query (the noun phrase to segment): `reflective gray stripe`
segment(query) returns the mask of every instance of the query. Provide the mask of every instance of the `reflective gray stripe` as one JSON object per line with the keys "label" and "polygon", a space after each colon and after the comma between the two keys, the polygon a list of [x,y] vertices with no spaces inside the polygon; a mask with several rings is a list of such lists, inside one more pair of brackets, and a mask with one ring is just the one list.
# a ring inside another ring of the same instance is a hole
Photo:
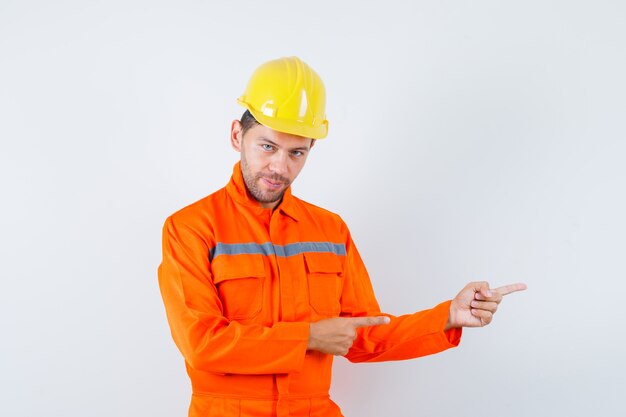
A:
{"label": "reflective gray stripe", "polygon": [[210,261],[218,256],[223,255],[258,254],[267,256],[271,255],[275,255],[279,257],[287,257],[299,255],[306,252],[327,253],[333,253],[340,256],[345,256],[346,252],[345,245],[327,242],[301,242],[284,245],[274,245],[270,241],[262,244],[254,243],[237,243],[233,244],[219,243],[215,247],[210,250]]}

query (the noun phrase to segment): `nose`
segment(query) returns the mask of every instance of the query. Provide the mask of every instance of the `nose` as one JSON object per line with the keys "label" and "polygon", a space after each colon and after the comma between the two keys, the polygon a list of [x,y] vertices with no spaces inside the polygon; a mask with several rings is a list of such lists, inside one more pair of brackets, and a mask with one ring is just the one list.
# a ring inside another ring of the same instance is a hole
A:
{"label": "nose", "polygon": [[272,155],[269,166],[269,170],[273,173],[283,176],[286,176],[288,169],[288,156],[286,152],[279,151]]}

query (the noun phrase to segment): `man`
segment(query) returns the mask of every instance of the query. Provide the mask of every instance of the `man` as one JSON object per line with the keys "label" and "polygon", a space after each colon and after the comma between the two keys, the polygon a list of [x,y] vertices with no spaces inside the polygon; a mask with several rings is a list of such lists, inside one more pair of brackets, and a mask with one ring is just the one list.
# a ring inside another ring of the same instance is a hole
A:
{"label": "man", "polygon": [[432,309],[398,317],[381,313],[366,270],[347,228],[339,216],[300,200],[291,194],[290,185],[302,169],[315,141],[326,137],[328,125],[325,115],[325,91],[321,79],[309,66],[296,57],[269,61],[256,70],[239,102],[247,109],[242,118],[232,122],[230,138],[232,147],[242,155],[227,186],[170,216],[165,223],[163,238],[163,261],[159,268],[159,281],[173,338],[185,359],[193,390],[189,413],[190,417],[237,416],[342,416],[339,408],[328,396],[333,355],[341,355],[356,363],[408,359],[438,352],[459,345],[462,326],[476,327],[489,324],[504,294],[526,288],[522,283],[491,290],[486,282],[469,283],[453,300],[444,302]]}

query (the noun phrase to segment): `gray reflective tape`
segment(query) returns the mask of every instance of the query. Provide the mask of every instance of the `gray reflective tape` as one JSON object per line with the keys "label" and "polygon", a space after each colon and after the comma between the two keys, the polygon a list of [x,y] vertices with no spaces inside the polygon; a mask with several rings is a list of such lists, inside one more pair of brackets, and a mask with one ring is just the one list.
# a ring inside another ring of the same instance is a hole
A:
{"label": "gray reflective tape", "polygon": [[211,259],[215,258],[216,256],[223,255],[257,254],[261,254],[267,256],[274,253],[273,245],[269,242],[261,244],[253,243],[244,243],[232,244],[218,243],[216,247],[211,250]]}
{"label": "gray reflective tape", "polygon": [[300,242],[283,245],[275,245],[270,242],[266,242],[261,244],[255,243],[236,243],[232,244],[220,243],[210,250],[210,261],[218,256],[223,255],[258,254],[266,256],[273,255],[280,257],[289,257],[311,252],[320,253],[333,253],[340,256],[345,256],[346,252],[345,245],[328,242]]}

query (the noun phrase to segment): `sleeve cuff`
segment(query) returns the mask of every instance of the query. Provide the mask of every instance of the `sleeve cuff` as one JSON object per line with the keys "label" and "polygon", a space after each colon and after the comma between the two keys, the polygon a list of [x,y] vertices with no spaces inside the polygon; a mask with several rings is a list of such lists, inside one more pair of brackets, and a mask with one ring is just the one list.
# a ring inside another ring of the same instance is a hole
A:
{"label": "sleeve cuff", "polygon": [[451,300],[448,300],[437,305],[433,310],[440,319],[439,324],[441,330],[450,346],[450,347],[454,347],[458,346],[461,340],[462,332],[462,328],[452,328],[444,331],[446,325],[448,321],[450,309]]}
{"label": "sleeve cuff", "polygon": [[286,344],[291,345],[287,354],[290,358],[291,370],[298,373],[303,367],[305,357],[307,349],[309,337],[309,322],[282,322],[278,324],[282,329],[283,334],[282,337]]}

